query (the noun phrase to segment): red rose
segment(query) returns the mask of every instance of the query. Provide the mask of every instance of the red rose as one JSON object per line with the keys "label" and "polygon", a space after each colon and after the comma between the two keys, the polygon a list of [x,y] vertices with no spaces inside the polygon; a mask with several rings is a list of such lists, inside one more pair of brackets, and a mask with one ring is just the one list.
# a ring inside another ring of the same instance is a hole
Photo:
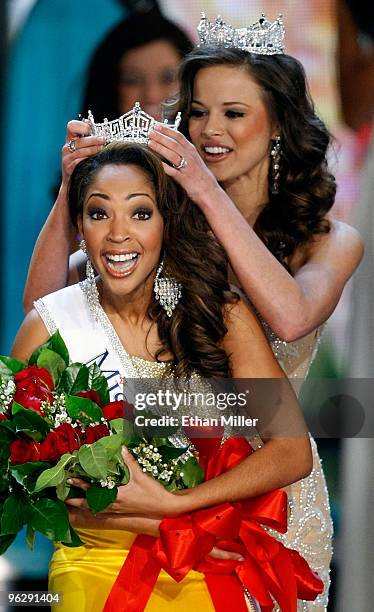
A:
{"label": "red rose", "polygon": [[87,444],[91,444],[100,439],[104,437],[109,435],[109,431],[108,427],[104,424],[94,426],[90,426],[86,428],[85,437],[85,443]]}
{"label": "red rose", "polygon": [[1,413],[0,414],[0,421],[3,420],[7,420],[7,418],[5,414]]}
{"label": "red rose", "polygon": [[40,444],[35,442],[31,440],[22,439],[18,439],[13,441],[10,445],[10,462],[13,464],[20,464],[28,462],[37,461],[40,459]]}
{"label": "red rose", "polygon": [[55,430],[48,433],[46,437],[40,445],[40,452],[41,460],[48,461],[58,461],[61,456],[66,453],[70,453],[79,448],[79,438],[74,429],[69,423],[64,423],[55,429]]}
{"label": "red rose", "polygon": [[102,411],[104,417],[108,420],[119,418],[123,418],[131,421],[134,418],[133,413],[134,406],[126,401],[116,401],[110,403],[103,407]]}
{"label": "red rose", "polygon": [[74,394],[77,396],[85,398],[90,400],[94,402],[98,405],[100,406],[101,400],[99,395],[96,390],[90,390],[82,392],[81,392]]}
{"label": "red rose", "polygon": [[16,391],[13,399],[24,407],[31,409],[44,417],[44,411],[40,408],[42,403],[47,400],[53,403],[53,396],[51,392],[54,386],[52,378],[48,371],[44,368],[40,368],[34,365],[31,365],[16,374],[14,378],[16,386]]}

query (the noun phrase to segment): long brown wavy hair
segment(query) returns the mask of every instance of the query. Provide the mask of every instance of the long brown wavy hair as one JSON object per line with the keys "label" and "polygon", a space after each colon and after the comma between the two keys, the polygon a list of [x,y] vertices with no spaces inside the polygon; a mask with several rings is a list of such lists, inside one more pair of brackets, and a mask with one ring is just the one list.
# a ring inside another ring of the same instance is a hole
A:
{"label": "long brown wavy hair", "polygon": [[143,145],[112,144],[97,154],[84,160],[77,165],[71,177],[68,196],[70,215],[74,225],[82,212],[85,195],[100,169],[109,164],[138,166],[150,179],[154,187],[157,204],[164,221],[163,254],[165,275],[173,277],[183,285],[182,296],[170,319],[152,294],[148,310],[149,317],[156,322],[162,347],[157,354],[157,360],[163,352],[172,352],[174,372],[177,377],[189,377],[195,370],[205,377],[226,377],[230,374],[228,357],[220,345],[227,331],[224,318],[224,305],[236,302],[238,298],[230,289],[227,278],[228,263],[225,253],[212,234],[203,214],[188,198],[184,190],[167,176],[158,157]]}
{"label": "long brown wavy hair", "polygon": [[[334,176],[328,170],[326,156],[331,137],[325,125],[316,114],[308,89],[304,70],[299,61],[288,55],[277,55],[269,56],[252,54],[242,50],[211,47],[194,49],[182,62],[180,73],[181,88],[178,108],[182,113],[181,129],[188,138],[188,123],[191,106],[195,76],[203,68],[222,65],[244,68],[260,87],[271,120],[278,125],[281,138],[281,150],[279,193],[275,195],[269,189],[268,202],[256,222],[255,230],[272,253],[287,267],[286,259],[292,255],[297,247],[309,242],[315,235],[328,233],[331,227],[325,216],[334,203],[336,188]],[[269,170],[269,186],[271,183],[271,170]],[[271,147],[273,143],[269,143],[269,155]]]}

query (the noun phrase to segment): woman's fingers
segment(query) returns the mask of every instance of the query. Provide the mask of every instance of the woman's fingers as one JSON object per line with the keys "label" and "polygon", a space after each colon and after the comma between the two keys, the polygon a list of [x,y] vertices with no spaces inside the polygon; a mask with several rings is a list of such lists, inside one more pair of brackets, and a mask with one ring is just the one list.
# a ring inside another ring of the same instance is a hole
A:
{"label": "woman's fingers", "polygon": [[99,152],[105,144],[105,139],[101,137],[91,136],[87,136],[79,138],[73,138],[63,145],[62,151],[63,155],[73,155],[77,156],[83,153],[87,155],[88,150],[94,148],[99,149],[95,152]]}
{"label": "woman's fingers", "polygon": [[223,550],[217,547],[213,547],[213,548],[209,554],[209,556],[210,556],[216,559],[229,560],[244,561],[244,560],[243,556],[237,553],[229,551]]}
{"label": "woman's fingers", "polygon": [[86,490],[90,487],[90,484],[83,480],[78,478],[68,478],[67,481],[67,483],[81,489]]}
{"label": "woman's fingers", "polygon": [[72,120],[68,122],[67,127],[66,140],[68,141],[75,138],[79,138],[82,136],[89,136],[91,133],[91,127],[89,123],[84,121],[76,120]]}

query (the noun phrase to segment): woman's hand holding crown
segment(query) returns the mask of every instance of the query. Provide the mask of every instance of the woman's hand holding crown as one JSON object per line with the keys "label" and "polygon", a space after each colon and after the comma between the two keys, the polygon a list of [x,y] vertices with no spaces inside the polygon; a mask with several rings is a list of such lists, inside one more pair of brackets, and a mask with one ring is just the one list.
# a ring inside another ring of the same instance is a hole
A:
{"label": "woman's hand holding crown", "polygon": [[163,124],[157,124],[150,133],[148,145],[150,149],[156,152],[171,164],[163,163],[164,170],[167,174],[175,179],[186,191],[191,200],[203,210],[207,195],[212,199],[216,191],[222,191],[214,176],[204,163],[193,144],[188,141],[183,134]]}
{"label": "woman's hand holding crown", "polygon": [[62,180],[63,184],[67,185],[71,175],[76,165],[84,159],[97,153],[103,148],[105,141],[102,137],[91,136],[91,127],[86,121],[73,120],[68,122],[67,127],[66,142],[62,148]]}

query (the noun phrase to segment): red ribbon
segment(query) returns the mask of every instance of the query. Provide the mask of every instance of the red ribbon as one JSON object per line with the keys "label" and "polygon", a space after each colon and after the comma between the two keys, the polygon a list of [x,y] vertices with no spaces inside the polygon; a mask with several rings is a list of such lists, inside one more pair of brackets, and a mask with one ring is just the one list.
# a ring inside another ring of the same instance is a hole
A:
{"label": "red ribbon", "polygon": [[[267,532],[262,526],[269,527],[283,534],[287,529],[287,493],[279,489],[258,497],[235,503],[226,503],[174,518],[166,518],[161,522],[159,539],[143,535],[137,536],[121,569],[105,604],[104,612],[143,612],[162,568],[179,583],[191,569],[203,572],[216,612],[225,612],[231,608],[238,612],[248,612],[243,590],[243,585],[258,602],[263,612],[272,612],[274,598],[283,612],[297,612],[297,599],[314,600],[324,589],[323,583],[299,553],[286,547]],[[213,438],[190,438],[199,452],[200,462],[205,471],[205,479],[208,480],[232,468],[252,453],[252,449],[245,438],[230,438],[221,446],[221,437]],[[244,561],[220,560],[206,556],[216,544],[218,537],[221,549],[237,552],[244,557]]]}

